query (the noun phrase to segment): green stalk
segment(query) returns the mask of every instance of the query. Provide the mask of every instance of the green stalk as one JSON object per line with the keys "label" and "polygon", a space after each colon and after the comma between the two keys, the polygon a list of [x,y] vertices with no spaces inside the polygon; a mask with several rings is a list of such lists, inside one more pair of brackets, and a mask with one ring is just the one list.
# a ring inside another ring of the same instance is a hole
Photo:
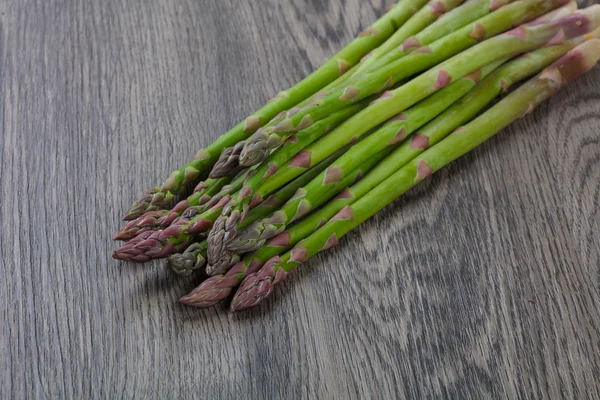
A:
{"label": "green stalk", "polygon": [[[399,46],[385,54],[373,67],[374,70],[393,62],[405,56],[420,47],[428,45],[462,28],[466,25],[483,17],[514,0],[503,1],[493,0],[470,0],[461,6],[443,16],[434,24],[425,29],[414,36],[409,38]],[[571,12],[575,11],[574,8]]]}
{"label": "green stalk", "polygon": [[[411,3],[410,5],[413,9],[414,15],[403,25],[387,40],[381,45],[364,57],[362,61],[345,74],[323,89],[319,93],[341,87],[352,78],[358,75],[362,75],[371,71],[373,64],[377,64],[378,60],[390,51],[399,46],[409,37],[419,32],[436,20],[442,15],[460,5],[464,0],[430,0],[427,5],[423,6],[426,1],[419,0]],[[239,168],[240,154],[246,142],[242,140],[234,146],[223,151],[218,161],[217,161],[210,174],[211,177],[221,177],[229,175]],[[294,110],[299,109],[318,99],[318,94],[317,97],[313,96],[298,104],[294,108]],[[486,4],[492,0],[485,0]]]}
{"label": "green stalk", "polygon": [[[539,16],[565,3],[564,0],[521,0],[505,6],[447,36],[419,49],[404,57],[360,78],[344,88],[336,89],[329,93],[322,93],[323,97],[304,107],[292,109],[281,118],[276,118],[260,129],[246,142],[239,157],[240,164],[246,166],[254,165],[266,158],[272,149],[282,144],[286,137],[307,128],[315,122],[346,106],[383,90],[408,77],[432,67],[485,39],[506,31],[516,24]],[[427,76],[427,86],[424,97],[415,99],[413,103],[432,93],[432,89],[447,82],[449,78],[460,78],[454,74],[445,74],[441,76]],[[470,69],[472,71],[494,60],[487,57],[487,61]],[[464,58],[460,61],[467,66],[476,60],[465,62]],[[507,54],[496,58],[506,57],[511,54]],[[388,118],[384,118],[377,123],[380,123]],[[530,50],[527,48],[519,52]]]}
{"label": "green stalk", "polygon": [[359,75],[373,70],[373,66],[377,64],[388,53],[401,45],[405,40],[426,28],[447,12],[459,6],[465,0],[432,0],[427,3],[426,1],[416,1],[413,7],[419,7],[418,12],[415,8],[415,14],[409,19],[386,41],[370,53],[358,64],[356,69],[352,75]]}

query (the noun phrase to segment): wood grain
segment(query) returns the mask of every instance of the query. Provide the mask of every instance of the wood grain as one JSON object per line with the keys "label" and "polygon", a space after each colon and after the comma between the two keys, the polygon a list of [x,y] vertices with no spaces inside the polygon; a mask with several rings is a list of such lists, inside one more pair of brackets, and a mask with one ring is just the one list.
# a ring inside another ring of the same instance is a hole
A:
{"label": "wood grain", "polygon": [[327,398],[600,398],[600,343],[600,69],[595,69],[524,119],[396,202],[344,239],[341,247],[316,257],[280,288],[264,307],[232,315],[222,306],[203,311],[180,306],[176,300],[198,282],[172,278],[161,261],[138,267],[113,261],[109,254],[118,246],[109,239],[126,207],[139,194],[276,93],[309,73],[384,11],[390,1],[330,0],[259,1],[177,0],[5,0],[0,2],[0,90],[2,133],[0,137],[0,323],[0,399]]}

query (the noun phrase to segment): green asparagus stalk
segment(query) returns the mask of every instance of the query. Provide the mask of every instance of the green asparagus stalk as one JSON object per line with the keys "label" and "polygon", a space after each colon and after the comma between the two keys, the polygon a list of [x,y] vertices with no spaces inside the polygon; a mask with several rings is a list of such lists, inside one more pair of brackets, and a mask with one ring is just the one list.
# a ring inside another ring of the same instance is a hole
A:
{"label": "green asparagus stalk", "polygon": [[[420,0],[406,3],[406,7],[411,7],[411,14],[414,13],[392,36],[381,45],[364,57],[361,62],[354,67],[347,73],[341,76],[335,81],[321,91],[324,91],[339,87],[353,75],[369,72],[369,66],[375,63],[382,56],[394,48],[399,46],[409,37],[419,32],[437,19],[446,12],[461,4],[465,0],[431,0],[423,7],[427,0]],[[241,152],[246,142],[241,140],[234,146],[223,151],[219,159],[215,164],[210,174],[211,177],[217,178],[229,175],[236,171],[240,168],[239,160]],[[314,96],[298,104],[291,111],[307,106],[312,101],[316,100]],[[485,0],[488,2],[492,0]]]}
{"label": "green asparagus stalk", "polygon": [[[260,129],[247,140],[239,157],[240,164],[244,166],[252,166],[265,159],[272,149],[282,144],[286,137],[308,127],[333,112],[373,94],[385,90],[403,79],[430,68],[487,38],[499,34],[524,21],[530,20],[566,3],[565,0],[521,0],[505,6],[443,38],[414,51],[409,55],[387,65],[353,82],[344,88],[336,89],[329,93],[322,93],[322,97],[302,108],[291,109],[282,117],[276,118]],[[436,78],[437,86],[445,84],[455,75],[445,73]],[[429,85],[427,93],[431,93],[431,89],[436,87],[436,83]],[[489,60],[478,67],[493,61]]]}
{"label": "green asparagus stalk", "polygon": [[[189,210],[178,220],[165,229],[156,231],[149,235],[137,236],[113,253],[113,258],[125,261],[138,262],[146,262],[152,259],[163,258],[175,252],[183,251],[198,235],[203,234],[213,227],[214,222],[231,200],[231,195],[226,195],[209,209],[201,213],[193,215],[186,215]],[[293,196],[297,189],[310,181],[344,152],[347,148],[342,148],[319,164],[282,188],[250,211],[247,218],[248,224],[257,220],[264,218],[277,209]]]}
{"label": "green asparagus stalk", "polygon": [[337,245],[340,238],[420,182],[448,164],[467,153],[497,133],[515,120],[529,113],[539,104],[555,93],[563,86],[589,70],[600,60],[600,39],[592,39],[583,43],[546,69],[539,75],[509,95],[482,115],[458,130],[414,159],[373,190],[350,206],[345,207],[321,228],[281,257],[269,261],[257,272],[247,276],[238,290],[231,304],[231,310],[240,310],[257,305],[272,293],[274,286],[284,280],[299,265],[319,252]]}
{"label": "green asparagus stalk", "polygon": [[382,57],[394,49],[402,45],[402,43],[410,37],[420,32],[435,22],[438,18],[462,4],[465,0],[431,0],[424,6],[425,2],[415,2],[414,7],[422,7],[417,12],[416,8],[413,16],[409,19],[385,42],[365,56],[353,72],[353,76],[360,75],[366,72],[370,72]]}
{"label": "green asparagus stalk", "polygon": [[371,26],[360,33],[358,37],[317,70],[296,85],[280,93],[267,104],[233,128],[207,147],[198,151],[194,159],[172,173],[161,187],[154,187],[139,200],[134,203],[126,215],[124,220],[131,220],[137,218],[145,212],[165,208],[173,199],[175,194],[181,193],[186,185],[191,184],[204,172],[211,168],[218,158],[223,150],[234,145],[240,141],[244,140],[261,126],[282,111],[288,109],[315,93],[359,62],[366,54],[377,47],[394,33],[396,29],[409,19],[413,12],[413,8],[410,1],[403,1],[395,6]]}
{"label": "green asparagus stalk", "polygon": [[[296,135],[291,135],[283,146],[270,155],[268,159],[261,165],[257,167],[257,172],[244,183],[244,188],[243,192],[252,191],[249,195],[253,195],[253,188],[257,182],[261,182],[282,167],[286,161],[290,159],[304,148],[325,134],[329,132],[351,116],[368,106],[369,101],[374,99],[366,99],[358,103],[341,110],[309,127]],[[232,165],[236,168],[235,163],[228,160],[219,160],[211,172],[212,177],[226,176],[230,174],[230,168]]]}
{"label": "green asparagus stalk", "polygon": [[[403,44],[390,51],[381,58],[373,67],[374,70],[386,65],[403,57],[420,47],[428,45],[439,39],[439,31],[443,29],[444,33],[443,37],[461,28],[468,23],[482,17],[504,5],[504,2],[479,0],[470,1],[453,11],[441,17],[437,23],[432,25],[416,35],[407,39]],[[552,12],[545,15],[547,21],[558,19],[577,11],[577,5],[573,0],[570,3]]]}

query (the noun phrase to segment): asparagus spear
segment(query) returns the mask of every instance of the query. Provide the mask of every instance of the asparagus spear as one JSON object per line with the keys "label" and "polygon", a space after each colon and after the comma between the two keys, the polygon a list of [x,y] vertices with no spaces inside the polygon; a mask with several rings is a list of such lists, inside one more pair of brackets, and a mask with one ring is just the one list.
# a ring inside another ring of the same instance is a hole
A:
{"label": "asparagus spear", "polygon": [[[534,18],[564,4],[566,0],[521,0],[505,6],[443,38],[377,70],[355,81],[349,86],[334,90],[301,109],[295,108],[279,118],[274,119],[251,136],[246,142],[239,157],[240,164],[244,166],[252,166],[265,159],[272,149],[282,144],[286,137],[308,127],[325,116],[348,105],[392,86],[399,81],[433,66],[474,45],[484,39],[500,33],[525,20]],[[438,85],[445,83],[452,75],[441,75]],[[478,66],[486,65],[489,61]]]}
{"label": "asparagus spear", "polygon": [[[352,76],[360,73],[369,72],[369,66],[374,63],[382,56],[394,48],[400,45],[410,36],[418,33],[437,19],[446,12],[453,9],[462,3],[465,0],[430,0],[428,4],[424,6],[427,0],[416,0],[418,1],[406,2],[406,6],[412,16],[388,39],[378,47],[370,52],[362,59],[360,63],[326,87],[320,90],[325,91],[340,86]],[[211,172],[211,177],[220,177],[225,176],[240,168],[239,161],[240,154],[246,142],[240,141],[232,147],[224,150]],[[300,103],[295,105],[293,109],[299,109],[316,99],[313,96]]]}
{"label": "asparagus spear", "polygon": [[[182,251],[192,242],[197,235],[205,233],[209,230],[226,205],[231,201],[231,195],[226,194],[219,201],[206,211],[196,214],[185,215],[189,209],[175,222],[165,229],[156,231],[149,235],[139,235],[128,242],[122,247],[113,253],[113,258],[126,261],[144,262],[157,258],[163,258],[172,253]],[[251,210],[247,218],[248,224],[268,216],[293,196],[297,189],[303,186],[311,180],[343,153],[346,149],[342,148],[319,164],[282,188],[259,205]]]}
{"label": "asparagus spear", "polygon": [[[244,193],[249,190],[253,191],[247,195],[253,195],[255,186],[270,176],[280,168],[290,159],[304,148],[325,134],[329,132],[350,117],[359,111],[365,108],[371,99],[366,99],[358,103],[345,108],[322,120],[295,135],[290,136],[282,147],[270,155],[268,159],[261,165],[257,167],[257,172],[244,183]],[[211,172],[211,177],[227,176],[229,173],[229,169],[233,164],[228,160],[219,161]]]}
{"label": "asparagus spear", "polygon": [[232,310],[239,310],[257,305],[272,293],[273,286],[285,279],[298,265],[319,252],[337,245],[339,239],[348,232],[414,186],[441,168],[470,151],[494,135],[515,120],[531,112],[534,107],[555,93],[566,84],[592,68],[600,58],[600,39],[591,39],[578,46],[536,77],[505,98],[482,115],[423,153],[351,206],[347,206],[320,229],[282,257],[270,260],[259,271],[248,276],[238,290],[231,304]]}
{"label": "asparagus spear", "polygon": [[515,120],[531,112],[533,108],[556,92],[566,84],[587,71],[595,65],[600,57],[600,40],[592,39],[580,45],[544,71],[538,76],[508,96],[485,113],[416,158],[351,206],[347,206],[320,229],[282,257],[269,260],[259,271],[248,276],[241,285],[231,304],[231,310],[239,310],[257,305],[272,293],[274,286],[286,278],[298,265],[319,252],[337,245],[339,239],[344,235],[411,188],[441,168],[472,150]]}
{"label": "asparagus spear", "polygon": [[416,8],[414,14],[387,40],[364,57],[362,61],[357,65],[351,76],[356,76],[374,70],[373,66],[378,64],[379,60],[389,52],[401,45],[405,40],[427,28],[439,18],[462,4],[465,0],[430,0],[425,6],[425,2],[415,2],[414,7],[421,7],[417,12]]}
{"label": "asparagus spear", "polygon": [[226,133],[206,148],[199,150],[193,160],[173,172],[161,187],[154,187],[133,204],[125,216],[125,220],[135,219],[145,212],[165,208],[173,199],[175,194],[181,193],[186,186],[192,183],[215,163],[223,150],[245,139],[261,126],[282,111],[288,109],[316,92],[334,80],[360,61],[360,59],[392,35],[397,27],[401,26],[412,14],[413,8],[410,1],[404,1],[399,3],[367,29],[360,33],[356,39],[349,44],[317,70],[296,85],[280,93],[267,104]]}

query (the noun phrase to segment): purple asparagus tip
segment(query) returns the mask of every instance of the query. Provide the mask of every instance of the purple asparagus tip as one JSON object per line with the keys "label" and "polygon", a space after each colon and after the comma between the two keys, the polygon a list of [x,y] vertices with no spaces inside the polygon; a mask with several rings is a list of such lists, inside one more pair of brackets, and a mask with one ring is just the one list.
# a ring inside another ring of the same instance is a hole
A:
{"label": "purple asparagus tip", "polygon": [[275,268],[281,265],[282,261],[280,257],[276,256],[267,261],[258,272],[248,274],[237,291],[233,299],[230,307],[232,311],[240,310],[256,306],[266,299],[273,292],[273,286],[285,279],[288,275],[283,268]]}
{"label": "purple asparagus tip", "polygon": [[166,192],[162,191],[161,187],[157,186],[151,189],[139,200],[133,203],[133,204],[123,219],[126,221],[134,220],[149,211],[154,211],[163,208],[173,201],[174,195],[170,192]]}
{"label": "purple asparagus tip", "polygon": [[241,257],[237,254],[226,250],[222,250],[217,261],[210,263],[206,266],[206,273],[210,276],[226,273],[232,266],[239,262]]}
{"label": "purple asparagus tip", "polygon": [[230,307],[231,311],[237,311],[256,306],[266,299],[273,292],[273,277],[268,277],[260,278],[260,273],[255,273],[247,276],[233,298]]}
{"label": "purple asparagus tip", "polygon": [[240,141],[234,146],[226,149],[222,152],[220,157],[213,167],[212,171],[210,173],[209,177],[213,179],[220,178],[227,176],[232,176],[241,170],[239,160],[240,154],[246,142],[244,141]]}
{"label": "purple asparagus tip", "polygon": [[147,231],[139,234],[139,235],[125,243],[122,247],[115,251],[112,255],[113,258],[118,260],[136,262],[140,262],[138,263],[149,261],[144,256],[139,254],[139,252],[134,248],[137,244],[146,240],[154,234],[154,231]]}
{"label": "purple asparagus tip", "polygon": [[187,305],[204,308],[213,306],[222,300],[228,297],[234,287],[239,283],[239,279],[230,276],[216,275],[206,280],[187,295],[181,298],[180,302]]}
{"label": "purple asparagus tip", "polygon": [[141,233],[150,229],[154,229],[158,226],[159,220],[163,215],[163,211],[158,210],[156,211],[150,211],[133,220],[127,222],[125,226],[116,234],[113,236],[113,240],[119,240],[126,241],[132,239]]}

